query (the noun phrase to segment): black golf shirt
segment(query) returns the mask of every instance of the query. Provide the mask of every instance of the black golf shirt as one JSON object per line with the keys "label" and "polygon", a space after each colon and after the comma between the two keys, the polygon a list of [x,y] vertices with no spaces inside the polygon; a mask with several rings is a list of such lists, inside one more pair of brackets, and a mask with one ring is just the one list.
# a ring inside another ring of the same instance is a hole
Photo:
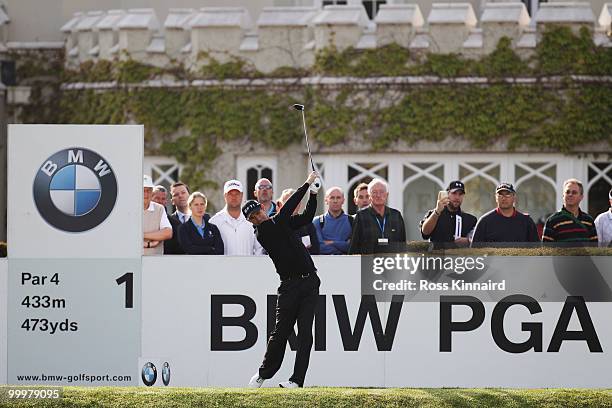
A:
{"label": "black golf shirt", "polygon": [[305,209],[301,214],[291,215],[309,189],[309,183],[304,183],[288,200],[274,216],[255,227],[256,237],[271,258],[282,281],[315,272],[316,268],[308,251],[293,231],[312,222],[317,206],[316,195],[311,193]]}
{"label": "black golf shirt", "polygon": [[430,217],[434,210],[429,210],[425,216],[421,221],[419,225],[423,239],[429,239],[434,245],[434,249],[445,248],[453,248],[457,246],[454,243],[455,239],[456,215],[460,215],[462,219],[461,237],[467,237],[470,232],[475,228],[477,221],[476,217],[468,213],[462,212],[460,208],[455,212],[450,211],[445,206],[438,218],[436,225],[431,233],[427,235],[422,232],[422,227],[425,221]]}

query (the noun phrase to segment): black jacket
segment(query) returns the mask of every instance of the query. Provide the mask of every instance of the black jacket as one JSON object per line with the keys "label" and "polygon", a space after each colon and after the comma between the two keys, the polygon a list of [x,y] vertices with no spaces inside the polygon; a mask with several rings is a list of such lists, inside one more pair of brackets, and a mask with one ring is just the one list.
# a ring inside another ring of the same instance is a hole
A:
{"label": "black jacket", "polygon": [[306,225],[301,227],[295,231],[297,238],[301,241],[303,236],[309,236],[311,245],[310,248],[306,248],[311,255],[320,255],[320,242],[319,242],[315,227],[313,223],[310,223]]}
{"label": "black jacket", "polygon": [[[182,247],[179,241],[179,228],[182,224],[178,216],[178,214],[175,210],[175,212],[167,216],[171,224],[173,232],[172,239],[164,241],[164,255],[172,254],[175,255],[186,254]],[[204,216],[205,222],[209,222],[210,216],[207,212]]]}
{"label": "black jacket", "polygon": [[307,250],[295,234],[295,230],[312,222],[316,209],[316,194],[311,194],[305,209],[301,214],[291,215],[309,189],[309,183],[304,183],[287,201],[282,207],[277,214],[255,227],[256,237],[272,260],[281,279],[285,280],[292,277],[296,277],[316,271],[314,264]]}
{"label": "black jacket", "polygon": [[171,224],[173,232],[173,235],[171,239],[164,241],[164,254],[185,254],[179,242],[178,235],[178,231],[180,226],[182,225],[178,217],[176,212],[167,216]]}
{"label": "black jacket", "polygon": [[526,243],[538,243],[539,239],[536,225],[529,215],[514,210],[512,217],[504,217],[498,209],[493,209],[481,217],[477,222],[472,242],[472,247],[500,247],[511,246],[511,247],[534,246]]}
{"label": "black jacket", "polygon": [[[399,211],[385,206],[384,218],[382,217],[370,206],[359,211],[355,215],[355,220],[353,224],[353,232],[349,249],[349,254],[362,254],[391,253],[402,252],[406,251],[406,235],[403,217]],[[378,238],[388,238],[388,245],[379,245]],[[381,230],[380,225],[384,224],[384,234]]]}
{"label": "black jacket", "polygon": [[476,217],[468,213],[463,212],[459,207],[457,212],[450,212],[447,207],[444,207],[432,232],[428,235],[422,232],[422,226],[436,209],[429,210],[420,222],[419,227],[423,239],[429,239],[433,244],[433,249],[442,249],[457,248],[454,235],[456,224],[456,216],[460,215],[462,220],[461,229],[461,237],[468,237],[468,234],[475,228],[477,221]]}
{"label": "black jacket", "polygon": [[179,227],[179,241],[186,254],[201,255],[223,255],[224,251],[224,245],[218,227],[207,220],[205,220],[205,229],[203,238],[200,235],[196,227],[190,219]]}

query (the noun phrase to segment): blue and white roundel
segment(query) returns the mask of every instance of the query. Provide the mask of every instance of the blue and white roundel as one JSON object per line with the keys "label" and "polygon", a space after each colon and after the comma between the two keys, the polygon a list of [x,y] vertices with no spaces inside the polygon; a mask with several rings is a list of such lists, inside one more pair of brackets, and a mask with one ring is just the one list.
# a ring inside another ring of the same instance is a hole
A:
{"label": "blue and white roundel", "polygon": [[143,367],[141,373],[141,378],[143,382],[146,386],[151,386],[156,382],[157,376],[157,370],[154,364],[150,362],[147,362]]}
{"label": "blue and white roundel", "polygon": [[101,196],[101,187],[97,176],[88,168],[82,165],[69,165],[58,171],[53,177],[49,187],[51,199],[56,208],[65,214],[72,216],[82,216],[89,213],[96,208]]}
{"label": "blue and white roundel", "polygon": [[91,230],[106,220],[111,213],[116,203],[118,190],[116,177],[110,164],[96,152],[82,147],[73,147],[56,152],[41,163],[34,179],[33,188],[33,196],[35,205],[41,216],[48,224],[63,231],[80,233]]}
{"label": "blue and white roundel", "polygon": [[164,362],[163,364],[162,371],[162,380],[164,385],[167,386],[169,385],[170,381],[171,372],[170,367],[168,362]]}

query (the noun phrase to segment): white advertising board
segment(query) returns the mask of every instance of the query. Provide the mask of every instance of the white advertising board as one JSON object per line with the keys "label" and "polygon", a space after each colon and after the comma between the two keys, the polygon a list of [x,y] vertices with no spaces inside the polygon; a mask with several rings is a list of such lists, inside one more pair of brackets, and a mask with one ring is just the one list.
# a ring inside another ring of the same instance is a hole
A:
{"label": "white advertising board", "polygon": [[9,384],[78,385],[138,385],[134,367],[140,354],[140,259],[85,259],[60,260],[54,259],[10,260],[8,304],[8,369],[7,380]]}
{"label": "white advertising board", "polygon": [[140,354],[140,281],[141,273],[143,192],[142,187],[143,125],[10,125],[8,131],[8,243],[8,272],[5,278],[6,296],[1,297],[6,309],[0,317],[6,330],[2,340],[7,349],[3,356],[2,370],[9,384],[79,385],[135,385],[139,383],[133,371]]}
{"label": "white advertising board", "polygon": [[[9,130],[8,219],[9,259],[0,261],[0,383],[58,385],[245,386],[262,362],[269,331],[273,327],[278,276],[269,257],[179,256],[142,257],[142,177],[143,127],[135,126],[10,125]],[[485,272],[529,291],[483,292],[483,297],[448,296],[446,302],[438,302],[429,289],[413,294],[407,302],[377,302],[361,286],[373,278],[364,279],[362,258],[355,256],[316,256],[315,261],[322,282],[314,325],[314,344],[305,385],[387,387],[612,387],[609,369],[612,362],[611,288],[609,257],[590,258],[586,269],[581,259],[507,257],[491,264]],[[291,376],[295,354],[288,346],[282,368],[265,386],[273,386]],[[590,294],[607,302],[591,302],[559,296],[566,288],[597,289]],[[432,284],[444,284],[448,274]]]}
{"label": "white advertising board", "polygon": [[6,258],[4,259],[0,259],[0,384],[6,384],[7,368],[7,318],[8,278],[8,263]]}
{"label": "white advertising board", "polygon": [[[322,283],[320,292],[324,297],[324,316],[315,317],[315,341],[305,385],[339,386],[401,387],[611,387],[612,379],[608,374],[612,358],[612,326],[608,323],[612,303],[591,303],[585,304],[596,335],[596,341],[590,344],[585,340],[560,340],[565,329],[567,339],[586,329],[575,310],[569,309],[571,318],[566,326],[562,321],[564,302],[539,302],[542,312],[531,313],[523,304],[511,305],[504,314],[492,313],[498,303],[483,302],[484,317],[473,330],[451,332],[451,351],[442,351],[442,338],[448,330],[441,313],[442,304],[435,302],[377,303],[381,327],[372,324],[371,316],[363,314],[360,325],[356,325],[361,301],[359,257],[333,257],[317,256],[315,260]],[[268,315],[274,313],[274,296],[279,282],[271,261],[266,257],[174,257],[143,258],[142,359],[169,362],[172,375],[170,386],[244,386],[261,363],[266,344],[266,324]],[[499,334],[501,329],[508,340],[517,344],[531,340],[534,346],[524,352],[510,352],[500,348],[492,332]],[[288,348],[282,368],[266,386],[276,386],[291,375],[295,353]],[[475,316],[468,306],[454,305],[452,309],[452,323],[467,322]],[[228,319],[224,328],[221,316],[240,319]],[[394,336],[391,328],[396,325]]]}
{"label": "white advertising board", "polygon": [[9,258],[135,258],[142,254],[142,183],[143,127],[139,125],[116,126],[102,125],[9,125],[8,132],[9,157],[8,168],[8,226]]}

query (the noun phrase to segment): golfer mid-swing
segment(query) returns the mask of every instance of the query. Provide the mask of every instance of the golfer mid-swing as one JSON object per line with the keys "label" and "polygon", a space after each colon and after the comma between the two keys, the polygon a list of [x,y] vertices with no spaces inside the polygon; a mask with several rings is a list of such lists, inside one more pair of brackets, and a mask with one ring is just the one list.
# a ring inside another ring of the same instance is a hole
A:
{"label": "golfer mid-swing", "polygon": [[[293,375],[288,380],[278,385],[284,388],[295,388],[303,386],[313,342],[312,329],[314,314],[319,292],[320,280],[316,274],[316,269],[307,249],[293,231],[312,222],[317,207],[316,196],[321,183],[313,183],[317,177],[317,172],[312,172],[304,184],[290,197],[277,214],[270,218],[262,209],[260,204],[254,200],[247,201],[242,209],[243,214],[254,226],[257,239],[270,256],[282,281],[278,289],[275,326],[270,336],[262,365],[249,382],[249,387],[260,388],[265,379],[272,378],[281,366],[288,338],[296,322],[298,326],[297,338],[298,342]],[[292,215],[309,188],[311,192],[304,213]]]}

